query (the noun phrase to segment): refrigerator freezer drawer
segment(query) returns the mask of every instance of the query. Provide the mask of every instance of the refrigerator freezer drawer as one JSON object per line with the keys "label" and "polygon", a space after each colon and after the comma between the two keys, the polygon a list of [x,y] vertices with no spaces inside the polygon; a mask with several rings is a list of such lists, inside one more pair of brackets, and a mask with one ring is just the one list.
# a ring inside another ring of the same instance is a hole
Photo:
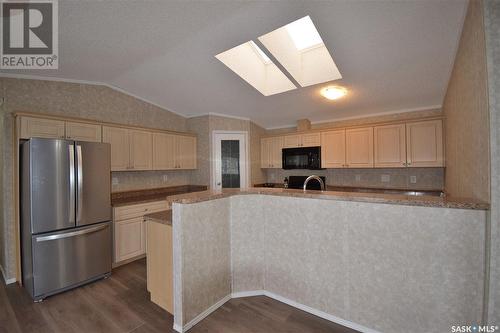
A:
{"label": "refrigerator freezer drawer", "polygon": [[111,222],[106,222],[81,228],[73,229],[62,232],[32,236],[33,270],[33,298],[38,299],[81,284],[110,272],[112,259],[111,254],[112,243]]}

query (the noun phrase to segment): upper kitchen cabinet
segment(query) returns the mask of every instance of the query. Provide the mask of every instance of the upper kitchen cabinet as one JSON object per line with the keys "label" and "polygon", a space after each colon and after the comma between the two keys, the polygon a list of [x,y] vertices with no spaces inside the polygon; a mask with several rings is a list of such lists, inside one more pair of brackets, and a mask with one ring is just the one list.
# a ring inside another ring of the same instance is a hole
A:
{"label": "upper kitchen cabinet", "polygon": [[346,149],[346,167],[353,168],[371,168],[374,166],[373,161],[373,127],[369,127],[367,128],[362,128],[348,129],[345,131]]}
{"label": "upper kitchen cabinet", "polygon": [[321,160],[322,168],[341,168],[345,167],[346,161],[346,157],[345,132],[344,128],[340,130],[335,130],[321,133]]}
{"label": "upper kitchen cabinet", "polygon": [[174,135],[163,133],[153,133],[153,170],[169,170],[175,168],[176,142],[176,136]]}
{"label": "upper kitchen cabinet", "polygon": [[67,139],[75,140],[80,141],[97,142],[101,142],[101,132],[102,126],[100,125],[86,123],[72,122],[65,122],[65,135]]}
{"label": "upper kitchen cabinet", "polygon": [[406,147],[405,128],[405,124],[395,124],[393,125],[378,126],[374,127],[374,166],[376,167],[393,168],[406,166]]}
{"label": "upper kitchen cabinet", "polygon": [[321,137],[320,133],[306,133],[308,134],[292,135],[288,135],[283,137],[283,148],[309,147],[320,146],[321,144]]}
{"label": "upper kitchen cabinet", "polygon": [[270,138],[263,138],[261,141],[261,168],[282,168],[282,159],[283,137],[272,137]]}
{"label": "upper kitchen cabinet", "polygon": [[152,170],[153,149],[152,137],[152,133],[147,131],[137,130],[129,130],[130,154],[130,163],[131,169],[136,170]]}
{"label": "upper kitchen cabinet", "polygon": [[24,139],[28,139],[32,137],[47,138],[56,138],[65,139],[65,122],[60,120],[47,119],[41,118],[30,117],[22,116],[20,119],[20,138]]}
{"label": "upper kitchen cabinet", "polygon": [[407,123],[406,126],[406,137],[407,165],[409,167],[444,167],[443,130],[443,125],[441,120],[433,120],[431,121],[426,121]]}
{"label": "upper kitchen cabinet", "polygon": [[196,169],[197,165],[197,161],[196,146],[197,146],[196,137],[190,136],[186,136],[176,135],[175,142],[175,169]]}
{"label": "upper kitchen cabinet", "polygon": [[27,139],[34,137],[43,138],[54,138],[95,142],[101,142],[101,125],[95,124],[85,123],[43,118],[22,116],[20,118],[20,138]]}
{"label": "upper kitchen cabinet", "polygon": [[129,130],[124,128],[103,126],[103,142],[109,143],[111,146],[111,171],[122,171],[131,169],[130,162],[130,157]]}

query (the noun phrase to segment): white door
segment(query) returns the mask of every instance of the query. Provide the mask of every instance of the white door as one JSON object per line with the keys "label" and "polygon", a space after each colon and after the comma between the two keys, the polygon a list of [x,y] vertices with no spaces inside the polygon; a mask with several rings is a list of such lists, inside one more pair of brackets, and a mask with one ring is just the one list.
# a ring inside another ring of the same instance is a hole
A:
{"label": "white door", "polygon": [[248,140],[248,136],[247,132],[236,132],[214,131],[213,134],[213,148],[214,146],[213,162],[212,188],[218,190],[225,188],[243,188],[247,187],[249,182],[248,177],[248,148],[247,144]]}

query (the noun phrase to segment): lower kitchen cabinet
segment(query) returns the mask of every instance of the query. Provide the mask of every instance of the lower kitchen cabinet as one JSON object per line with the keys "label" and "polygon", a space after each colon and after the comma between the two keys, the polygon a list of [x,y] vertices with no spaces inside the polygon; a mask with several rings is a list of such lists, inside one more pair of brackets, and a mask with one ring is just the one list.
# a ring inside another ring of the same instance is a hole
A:
{"label": "lower kitchen cabinet", "polygon": [[173,254],[172,231],[172,226],[156,222],[146,221],[147,233],[147,288],[150,293],[151,301],[164,309],[173,315]]}
{"label": "lower kitchen cabinet", "polygon": [[143,223],[143,218],[139,217],[121,221],[116,221],[114,225],[115,227],[115,261],[118,262],[133,258],[141,255],[145,253],[145,239]]}
{"label": "lower kitchen cabinet", "polygon": [[144,215],[168,209],[168,204],[166,200],[140,204],[134,204],[125,206],[115,207],[113,211],[114,239],[114,265],[116,266],[137,259],[144,257],[146,252],[147,232],[144,220]]}

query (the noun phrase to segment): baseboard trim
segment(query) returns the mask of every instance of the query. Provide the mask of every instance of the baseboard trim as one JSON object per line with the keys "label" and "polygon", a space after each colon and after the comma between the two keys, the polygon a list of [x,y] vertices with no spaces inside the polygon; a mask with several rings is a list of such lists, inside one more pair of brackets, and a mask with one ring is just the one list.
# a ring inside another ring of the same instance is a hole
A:
{"label": "baseboard trim", "polygon": [[7,279],[6,276],[5,272],[1,264],[0,267],[0,271],[2,274],[3,280],[4,280],[6,285],[11,284],[16,282],[16,279],[15,278]]}
{"label": "baseboard trim", "polygon": [[178,327],[180,326],[174,324],[173,329],[178,332],[182,333],[187,331],[201,321],[224,304],[231,299],[232,294],[229,294],[198,315],[192,320],[182,327]]}
{"label": "baseboard trim", "polygon": [[264,290],[264,296],[269,297],[286,304],[324,319],[344,326],[363,333],[382,333],[375,330],[361,325],[341,318],[335,316],[313,308],[303,304],[294,301],[273,293]]}
{"label": "baseboard trim", "polygon": [[246,291],[233,293],[227,296],[209,308],[183,327],[174,324],[174,330],[180,333],[186,332],[187,331],[225,303],[226,302],[231,299],[258,296],[266,296],[273,299],[316,316],[352,329],[364,333],[382,333],[375,330],[353,322],[346,320],[302,304],[265,290],[255,290],[253,291]]}

